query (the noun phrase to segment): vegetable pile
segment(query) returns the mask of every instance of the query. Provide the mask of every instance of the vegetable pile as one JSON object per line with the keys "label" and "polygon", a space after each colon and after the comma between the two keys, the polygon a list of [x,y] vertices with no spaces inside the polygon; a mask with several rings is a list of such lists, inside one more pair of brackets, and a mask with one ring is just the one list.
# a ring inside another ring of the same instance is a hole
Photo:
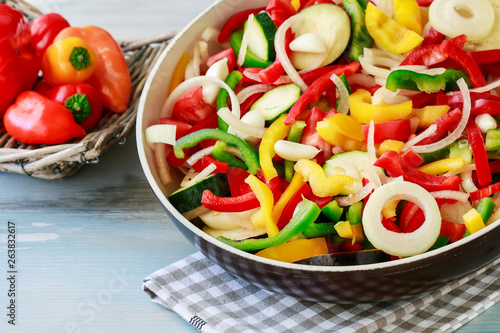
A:
{"label": "vegetable pile", "polygon": [[[220,28],[210,27],[203,32],[190,54],[184,53],[175,66],[168,95],[157,124],[148,127],[145,132],[146,141],[155,152],[158,173],[164,185],[171,182],[170,167],[181,170],[185,175],[178,190],[169,195],[169,202],[188,219],[201,218],[206,233],[238,249],[276,260],[294,262],[321,255],[338,256],[340,263],[343,252],[365,253],[375,261],[392,260],[415,255],[459,241],[499,219],[500,185],[500,89],[500,0],[380,0],[376,1],[356,0],[271,0],[266,7],[242,11],[229,18]],[[385,255],[374,255],[374,249]]]}
{"label": "vegetable pile", "polygon": [[75,138],[82,138],[96,127],[106,110],[118,113],[124,113],[128,107],[128,103],[131,93],[131,81],[127,63],[120,47],[110,34],[101,28],[89,26],[83,28],[71,27],[67,20],[57,13],[44,14],[29,23],[22,13],[4,4],[0,4],[0,86],[2,90],[0,97],[0,128],[20,143],[40,145],[59,144]]}

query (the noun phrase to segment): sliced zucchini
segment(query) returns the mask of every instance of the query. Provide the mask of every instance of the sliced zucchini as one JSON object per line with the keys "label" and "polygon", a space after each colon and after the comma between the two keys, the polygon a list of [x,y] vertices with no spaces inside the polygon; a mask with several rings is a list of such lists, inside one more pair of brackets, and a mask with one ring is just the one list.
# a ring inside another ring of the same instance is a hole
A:
{"label": "sliced zucchini", "polygon": [[228,180],[226,174],[218,173],[200,181],[191,186],[184,188],[182,188],[172,193],[168,198],[170,202],[181,214],[192,210],[201,206],[201,200],[203,191],[207,189],[218,196],[225,196],[229,194]]}
{"label": "sliced zucchini", "polygon": [[[277,29],[275,24],[267,12],[264,11],[254,16],[251,26],[251,31],[248,31],[249,37],[248,49],[254,53],[259,58],[270,61],[274,61],[276,54],[274,44],[274,40]],[[246,30],[249,25],[246,21],[244,29]]]}
{"label": "sliced zucchini", "polygon": [[[248,49],[245,55],[245,59],[242,67],[253,68],[251,67],[262,68],[266,68],[274,62],[263,59],[259,57],[249,49]],[[240,50],[243,36],[243,29],[236,29],[231,35],[230,43],[233,50],[236,56],[238,55]]]}
{"label": "sliced zucchini", "polygon": [[301,93],[301,89],[294,83],[279,86],[270,90],[264,94],[252,105],[250,110],[257,110],[264,116],[265,120],[273,120],[285,112],[287,112],[298,99]]}
{"label": "sliced zucchini", "polygon": [[341,7],[334,4],[325,3],[310,6],[301,11],[296,14],[302,18],[300,22],[292,26],[292,31],[296,38],[307,33],[313,33],[319,36],[325,45],[327,52],[326,57],[324,53],[298,52],[291,51],[290,60],[295,68],[301,70],[316,62],[321,57],[325,58],[318,67],[324,66],[329,64],[336,60],[343,52],[349,42],[351,31],[350,20],[348,15]]}

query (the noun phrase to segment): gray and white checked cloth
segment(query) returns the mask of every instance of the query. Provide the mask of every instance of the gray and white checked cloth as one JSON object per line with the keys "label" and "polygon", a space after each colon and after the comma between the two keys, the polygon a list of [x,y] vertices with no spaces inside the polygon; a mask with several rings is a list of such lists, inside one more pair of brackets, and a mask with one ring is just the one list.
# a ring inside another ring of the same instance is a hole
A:
{"label": "gray and white checked cloth", "polygon": [[293,332],[324,332],[331,331],[344,333],[353,332],[452,332],[472,319],[500,300],[500,259],[478,271],[453,283],[423,295],[394,302],[345,305],[305,301],[263,290],[231,275],[198,252],[155,272],[144,279],[143,288],[152,300],[177,313],[185,320],[204,333],[243,333],[260,332],[264,333]]}

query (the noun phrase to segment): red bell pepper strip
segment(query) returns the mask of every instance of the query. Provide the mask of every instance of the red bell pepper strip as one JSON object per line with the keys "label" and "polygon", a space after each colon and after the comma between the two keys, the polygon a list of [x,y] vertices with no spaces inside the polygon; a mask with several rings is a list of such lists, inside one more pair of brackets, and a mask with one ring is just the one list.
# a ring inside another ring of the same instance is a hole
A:
{"label": "red bell pepper strip", "polygon": [[290,0],[271,0],[267,6],[266,6],[265,10],[270,14],[271,18],[278,28],[286,19],[296,14],[296,11],[292,4]]}
{"label": "red bell pepper strip", "polygon": [[75,119],[75,121],[87,131],[92,130],[97,124],[101,118],[103,108],[100,93],[92,86],[86,83],[80,82],[82,83],[72,83],[59,86],[51,89],[46,96],[50,99],[65,105],[72,113]]}
{"label": "red bell pepper strip", "polygon": [[[318,164],[323,165],[325,161],[325,159],[330,157],[331,147],[329,149],[329,144],[320,136],[316,129],[317,123],[323,120],[327,114],[323,111],[317,107],[313,107],[308,114],[305,121],[306,126],[303,129],[300,141],[301,144],[305,144],[313,146],[320,150],[320,151],[315,157]],[[327,156],[324,156],[326,152]]]}
{"label": "red bell pepper strip", "polygon": [[32,88],[37,79],[40,68],[40,62],[36,52],[31,43],[30,25],[26,20],[22,13],[4,4],[0,4],[0,91],[0,120],[8,106],[13,103],[19,93]]}
{"label": "red bell pepper strip", "polygon": [[471,201],[475,201],[480,200],[483,198],[488,197],[495,193],[500,191],[500,182],[498,182],[491,185],[482,188],[472,192],[470,194]]}
{"label": "red bell pepper strip", "polygon": [[496,64],[500,62],[500,49],[490,49],[492,50],[487,50],[475,51],[469,52],[469,54],[474,61],[479,65]]}
{"label": "red bell pepper strip", "polygon": [[386,172],[392,177],[397,177],[402,176],[404,180],[409,181],[421,186],[429,191],[450,190],[457,190],[461,181],[460,177],[454,175],[449,177],[432,175],[427,174],[405,163],[401,155],[394,151],[389,150],[384,152],[374,164],[374,165],[385,169]]}
{"label": "red bell pepper strip", "polygon": [[[500,97],[488,93],[470,92],[471,102],[471,113],[475,115],[487,113],[493,115],[500,115]],[[443,105],[448,105],[453,108],[460,107],[463,105],[463,97],[461,93],[455,93],[451,95],[439,94],[436,99],[436,104]]]}
{"label": "red bell pepper strip", "polygon": [[51,100],[36,92],[30,91],[26,91],[19,94],[14,104],[9,107],[5,113],[4,118],[4,125],[7,132],[16,140],[26,144],[59,144],[74,138],[81,138],[85,136],[86,132],[81,126],[76,123],[72,114],[66,107],[59,103]]}
{"label": "red bell pepper strip", "polygon": [[[284,72],[284,69],[278,57],[276,57],[274,63],[270,66],[258,72],[259,77],[264,84],[271,84],[278,80]],[[289,47],[289,43],[293,40],[293,34],[291,29],[287,29],[285,36],[285,50],[288,56],[291,52]]]}
{"label": "red bell pepper strip", "polygon": [[190,129],[194,126],[185,122],[167,117],[163,117],[165,118],[160,118],[160,123],[162,124],[175,125],[176,127],[176,140],[190,133]]}
{"label": "red bell pepper strip", "polygon": [[213,172],[214,173],[227,173],[228,168],[228,164],[226,162],[222,162],[215,159],[213,156],[209,155],[205,155],[192,166],[194,170],[200,172],[211,164],[215,164],[216,168]]}
{"label": "red bell pepper strip", "polygon": [[308,87],[304,93],[299,98],[295,104],[291,108],[285,121],[285,125],[290,125],[296,121],[309,105],[317,101],[327,89],[329,89],[335,85],[331,80],[330,77],[334,74],[338,76],[344,74],[347,76],[354,74],[359,68],[359,62],[352,62],[351,64],[345,65],[339,65],[330,71],[320,77]]}
{"label": "red bell pepper strip", "polygon": [[388,230],[397,233],[401,233],[401,231],[397,225],[391,220],[384,217],[382,217],[382,225]]}
{"label": "red bell pepper strip", "polygon": [[401,155],[402,159],[411,166],[416,168],[421,165],[424,161],[424,160],[421,155],[417,153],[412,149],[408,149],[401,153]]}
{"label": "red bell pepper strip", "polygon": [[[384,122],[374,124],[374,143],[380,143],[388,139],[402,141],[406,141],[412,133],[411,132],[411,125],[409,119],[402,119],[404,120],[399,120]],[[369,129],[369,125],[363,125],[362,127],[363,135],[365,139],[366,143]]]}
{"label": "red bell pepper strip", "polygon": [[403,207],[401,211],[401,213],[398,218],[398,226],[399,230],[404,231],[402,230],[407,230],[413,216],[420,210],[422,210],[416,204],[410,201],[407,201]]}
{"label": "red bell pepper strip", "polygon": [[180,98],[174,105],[172,112],[172,118],[175,119],[186,122],[193,125],[198,123],[202,120],[207,118],[211,114],[215,113],[215,108],[211,105],[204,102],[203,98],[202,87],[198,87],[193,89],[189,91]]}
{"label": "red bell pepper strip", "polygon": [[418,5],[421,7],[426,7],[430,6],[430,4],[435,0],[417,0]]}
{"label": "red bell pepper strip", "polygon": [[474,158],[478,180],[481,186],[486,186],[490,184],[492,180],[491,173],[489,167],[487,153],[486,151],[482,134],[478,126],[473,122],[471,122],[467,125],[466,130],[471,147]]}
{"label": "red bell pepper strip", "polygon": [[481,87],[486,85],[486,81],[478,65],[469,54],[464,51],[453,43],[444,39],[440,47],[441,51],[450,59],[454,61],[461,66],[461,67],[468,75],[471,83],[473,87]]}
{"label": "red bell pepper strip", "polygon": [[250,187],[245,181],[249,174],[246,170],[240,168],[232,167],[228,167],[227,174],[230,191],[232,197],[236,197],[247,193],[251,191]]}
{"label": "red bell pepper strip", "polygon": [[290,199],[283,210],[282,214],[281,214],[277,223],[278,230],[282,230],[286,226],[292,217],[295,209],[299,202],[301,202],[303,197],[311,193],[311,187],[305,182],[301,187]]}
{"label": "red bell pepper strip", "polygon": [[320,208],[322,208],[332,201],[333,198],[331,197],[320,197],[311,192],[305,196],[305,198],[316,203]]}
{"label": "red bell pepper strip", "polygon": [[424,45],[414,50],[401,62],[400,66],[415,65],[420,65],[431,66],[435,64],[440,63],[447,59],[447,55],[443,53],[441,49],[439,44],[427,44],[429,45]]}
{"label": "red bell pepper strip", "polygon": [[52,44],[54,39],[60,31],[67,27],[71,26],[66,19],[59,14],[55,13],[48,13],[40,16],[35,19],[31,24],[31,43],[35,48],[37,52],[40,59],[42,59],[46,49]]}
{"label": "red bell pepper strip", "polygon": [[353,243],[350,241],[339,244],[342,252],[351,252],[360,251],[364,249],[363,245],[359,243]]}
{"label": "red bell pepper strip", "polygon": [[445,114],[439,118],[433,123],[437,126],[435,132],[431,135],[417,143],[416,145],[425,145],[439,141],[441,139],[447,135],[449,131],[453,131],[456,127],[461,119],[462,115],[461,111],[457,108],[452,111]]}
{"label": "red bell pepper strip", "polygon": [[454,242],[459,240],[462,239],[464,234],[466,230],[466,225],[464,224],[446,221],[444,219],[441,224],[440,234],[444,236],[449,238],[449,243]]}
{"label": "red bell pepper strip", "polygon": [[444,35],[431,26],[424,37],[424,39],[421,45],[422,46],[432,44],[437,44],[441,43],[444,38]]}
{"label": "red bell pepper strip", "polygon": [[[412,107],[416,109],[418,108],[422,108],[426,106],[431,105],[439,104],[441,103],[437,103],[437,97],[439,93],[431,93],[421,92],[411,97],[412,105]],[[441,95],[445,95],[443,94],[441,93]]]}
{"label": "red bell pepper strip", "polygon": [[227,58],[227,62],[229,74],[235,67],[236,61],[234,52],[232,48],[228,48],[215,54],[209,57],[206,61],[207,68],[208,67],[210,67],[215,63],[225,58]]}
{"label": "red bell pepper strip", "polygon": [[247,20],[249,15],[252,14],[256,15],[260,12],[266,8],[262,7],[261,8],[251,9],[247,10],[237,13],[227,20],[221,29],[218,38],[218,42],[222,44],[228,41],[232,32],[241,25]]}
{"label": "red bell pepper strip", "polygon": [[488,64],[484,65],[480,65],[480,68],[483,74],[486,75],[490,75],[490,74],[495,76],[498,77],[500,76],[500,65],[498,64]]}

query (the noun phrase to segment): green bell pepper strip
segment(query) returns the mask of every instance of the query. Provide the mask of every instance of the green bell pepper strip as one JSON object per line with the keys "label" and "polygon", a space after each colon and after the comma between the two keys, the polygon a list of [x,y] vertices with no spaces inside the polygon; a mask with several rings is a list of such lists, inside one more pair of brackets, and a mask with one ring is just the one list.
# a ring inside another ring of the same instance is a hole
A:
{"label": "green bell pepper strip", "polygon": [[[234,70],[226,78],[225,82],[233,91],[237,84],[241,81],[243,75],[239,70]],[[226,89],[221,89],[218,96],[217,103],[217,110],[218,110],[224,107],[228,107],[227,101],[229,94]],[[227,123],[218,116],[218,126],[222,131],[227,132],[229,127]]]}
{"label": "green bell pepper strip", "polygon": [[359,202],[355,204],[350,206],[347,213],[347,217],[351,225],[355,225],[361,223],[362,219],[363,202]]}
{"label": "green bell pepper strip", "polygon": [[336,235],[338,234],[334,226],[338,222],[328,222],[326,223],[314,223],[307,229],[302,232],[303,236],[307,237],[308,238],[313,238],[326,237]]}
{"label": "green bell pepper strip", "polygon": [[184,158],[184,149],[192,147],[204,140],[210,139],[214,139],[222,141],[231,146],[237,147],[240,151],[244,162],[248,168],[249,172],[254,175],[257,173],[257,170],[260,166],[258,156],[252,148],[243,140],[234,135],[225,132],[218,129],[203,129],[187,135],[179,139],[174,147],[174,153],[177,158]]}
{"label": "green bell pepper strip", "polygon": [[[305,121],[301,120],[298,120],[290,126],[290,130],[288,136],[287,135],[287,140],[291,142],[299,143],[301,139],[303,130],[306,126]],[[285,175],[285,179],[290,183],[292,179],[294,174],[294,169],[295,161],[284,160]]]}
{"label": "green bell pepper strip", "polygon": [[269,247],[285,243],[311,227],[319,215],[321,210],[317,204],[304,198],[304,200],[298,209],[297,213],[292,218],[289,222],[279,233],[272,237],[256,239],[247,239],[239,241],[234,241],[224,237],[218,237],[217,239],[226,244],[238,249],[245,251],[257,251]]}
{"label": "green bell pepper strip", "polygon": [[351,36],[348,47],[346,49],[348,58],[352,61],[358,61],[359,56],[364,54],[364,47],[369,48],[373,47],[374,40],[368,32],[365,21],[365,17],[366,1],[348,0],[344,0],[342,4],[345,9],[351,18]]}
{"label": "green bell pepper strip", "polygon": [[428,93],[435,93],[443,90],[444,92],[457,90],[459,89],[456,83],[458,79],[463,78],[467,83],[470,88],[471,85],[466,72],[449,68],[443,74],[432,75],[406,70],[396,70],[390,73],[387,79],[386,86],[387,89],[395,92],[399,89],[405,89],[415,91],[422,91]]}
{"label": "green bell pepper strip", "polygon": [[340,219],[343,213],[343,208],[338,205],[337,201],[333,200],[331,202],[324,206],[321,210],[323,214],[324,215],[330,220],[335,223],[337,223]]}
{"label": "green bell pepper strip", "polygon": [[476,208],[477,212],[481,215],[483,222],[486,224],[492,215],[494,211],[495,207],[495,203],[488,197],[487,197],[480,200]]}
{"label": "green bell pepper strip", "polygon": [[229,168],[230,167],[237,167],[246,170],[248,169],[247,165],[242,161],[230,153],[225,151],[227,144],[221,140],[217,141],[211,153],[211,154],[216,160],[227,163]]}

